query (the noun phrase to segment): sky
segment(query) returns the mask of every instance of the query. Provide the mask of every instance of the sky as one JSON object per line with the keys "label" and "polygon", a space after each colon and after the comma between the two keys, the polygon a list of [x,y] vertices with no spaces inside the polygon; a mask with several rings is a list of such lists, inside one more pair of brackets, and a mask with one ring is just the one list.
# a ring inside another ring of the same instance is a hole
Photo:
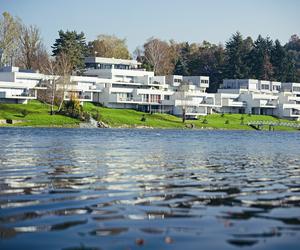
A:
{"label": "sky", "polygon": [[137,46],[141,46],[149,37],[155,37],[165,40],[173,39],[178,42],[195,42],[199,43],[204,40],[214,43],[225,43],[234,32],[240,31],[244,37],[249,36],[256,39],[259,34],[265,37],[270,35],[271,39],[278,39],[285,44],[294,33],[300,35],[300,0],[179,0],[0,0],[0,12],[8,11],[12,16],[18,16],[27,25],[35,25],[40,28],[44,43],[50,52],[51,47],[58,35],[58,30],[75,30],[79,32],[84,31],[87,41],[95,40],[98,34],[106,34],[115,35],[121,38],[126,38],[130,52],[134,51]]}

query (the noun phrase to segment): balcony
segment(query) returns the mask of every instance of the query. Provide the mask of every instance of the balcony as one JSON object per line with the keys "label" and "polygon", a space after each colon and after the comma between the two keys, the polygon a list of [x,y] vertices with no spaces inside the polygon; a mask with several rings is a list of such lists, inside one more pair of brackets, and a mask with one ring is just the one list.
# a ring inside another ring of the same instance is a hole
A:
{"label": "balcony", "polygon": [[238,101],[230,99],[223,99],[222,102],[222,106],[233,107],[246,107],[246,102]]}
{"label": "balcony", "polygon": [[31,92],[25,92],[18,94],[3,92],[1,92],[0,97],[0,98],[15,99],[36,99],[36,96],[34,92],[33,93]]}
{"label": "balcony", "polygon": [[254,100],[252,106],[255,107],[273,108],[276,108],[277,106],[277,105],[276,101],[272,100]]}
{"label": "balcony", "polygon": [[300,110],[293,109],[291,113],[293,116],[300,116]]}

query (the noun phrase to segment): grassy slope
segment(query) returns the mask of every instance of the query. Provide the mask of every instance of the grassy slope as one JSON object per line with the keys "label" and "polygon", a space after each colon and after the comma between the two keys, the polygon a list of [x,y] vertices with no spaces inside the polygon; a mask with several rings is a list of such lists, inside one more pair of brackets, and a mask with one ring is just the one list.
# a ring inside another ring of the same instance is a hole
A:
{"label": "grassy slope", "polygon": [[[37,101],[33,100],[26,104],[0,104],[0,119],[24,120],[24,122],[18,123],[13,125],[14,126],[61,126],[70,127],[75,126],[79,124],[79,120],[68,117],[61,115],[49,115],[49,109],[50,111],[49,105],[43,104]],[[22,114],[22,110],[27,110],[28,114],[24,117]],[[4,126],[12,126],[12,125],[1,125]]]}
{"label": "grassy slope", "polygon": [[[125,126],[130,127],[143,126],[161,128],[185,128],[185,124],[182,123],[181,118],[176,117],[171,115],[163,114],[147,114],[133,110],[123,109],[112,109],[94,106],[92,103],[84,103],[84,109],[92,114],[96,114],[98,109],[102,121],[108,124],[113,127]],[[187,121],[186,124],[193,124],[197,128],[233,129],[252,130],[254,129],[246,125],[241,125],[241,119],[242,115],[238,114],[225,114],[223,117],[219,114],[215,114],[206,116],[207,124],[203,124],[204,116],[198,120]],[[247,124],[248,121],[258,121],[262,120],[271,121],[287,121],[289,120],[278,119],[271,116],[253,115],[249,116],[247,115],[243,115],[244,119],[244,124]],[[293,130],[292,128],[282,127],[276,127],[275,130]],[[146,120],[145,122],[140,121],[143,114],[145,114]],[[228,120],[230,124],[225,124],[226,120]],[[269,129],[266,126],[265,129]]]}
{"label": "grassy slope", "polygon": [[[225,114],[223,118],[220,114],[215,114],[206,116],[207,124],[203,123],[204,117],[202,117],[198,120],[187,121],[184,125],[180,118],[171,115],[163,114],[149,114],[127,109],[112,109],[95,106],[93,103],[84,103],[84,110],[92,114],[100,113],[101,120],[112,127],[137,127],[141,126],[159,128],[185,128],[187,124],[192,124],[197,128],[233,129],[252,130],[252,128],[247,125],[241,125],[241,119],[242,115],[238,114]],[[49,106],[36,101],[32,101],[27,104],[0,104],[0,119],[25,120],[23,122],[12,125],[0,125],[1,126],[54,126],[73,127],[78,125],[80,121],[63,115],[49,115]],[[274,121],[287,121],[269,116],[247,115],[243,115],[245,124],[249,121],[261,120]],[[276,130],[293,130],[292,128],[276,127]],[[24,117],[22,114],[22,110],[27,110],[29,114]],[[146,121],[142,123],[141,119],[144,114],[146,118]],[[227,119],[230,124],[224,124]]]}

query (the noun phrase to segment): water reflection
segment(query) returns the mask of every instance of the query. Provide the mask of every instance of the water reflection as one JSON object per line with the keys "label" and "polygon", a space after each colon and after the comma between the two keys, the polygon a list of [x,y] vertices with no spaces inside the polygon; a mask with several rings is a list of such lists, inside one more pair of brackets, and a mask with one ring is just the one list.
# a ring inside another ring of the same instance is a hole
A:
{"label": "water reflection", "polygon": [[[46,237],[52,243],[42,248],[87,249],[99,246],[103,249],[135,248],[135,238],[145,239],[144,248],[153,249],[168,247],[162,237],[172,236],[172,249],[184,247],[197,250],[200,245],[207,249],[258,246],[260,245],[274,247],[275,241],[294,249],[300,234],[300,156],[298,151],[300,139],[299,134],[287,133],[191,131],[106,130],[54,129],[0,129],[1,146],[0,153],[0,247],[19,248],[31,240]],[[58,235],[50,233],[59,231],[65,240],[58,240]],[[42,243],[38,243],[30,248],[40,249]],[[23,238],[23,245],[17,240],[9,239]]]}

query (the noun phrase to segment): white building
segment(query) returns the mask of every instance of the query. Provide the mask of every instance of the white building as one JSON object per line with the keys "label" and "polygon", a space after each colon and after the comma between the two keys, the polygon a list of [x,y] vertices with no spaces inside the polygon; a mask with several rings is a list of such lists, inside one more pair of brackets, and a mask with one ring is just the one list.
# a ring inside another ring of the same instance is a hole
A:
{"label": "white building", "polygon": [[37,91],[48,81],[57,80],[58,88],[64,89],[65,94],[64,99],[68,100],[75,96],[82,103],[86,101],[100,103],[107,107],[114,108],[123,108],[134,109],[147,112],[162,112],[192,118],[217,112],[228,113],[245,113],[269,115],[291,119],[300,119],[300,83],[284,83],[251,79],[226,79],[217,93],[207,93],[206,90],[209,86],[209,76],[182,76],[178,75],[160,76],[155,76],[153,72],[141,68],[141,64],[134,60],[94,57],[85,58],[86,69],[83,76],[72,76],[64,82],[60,76],[46,75],[20,70],[16,67],[6,67],[0,71],[0,102],[17,103],[26,103],[28,99],[37,99]]}
{"label": "white building", "polygon": [[25,71],[19,71],[19,67],[5,67],[0,70],[0,103],[15,103],[26,104],[28,100],[37,99],[37,89],[43,89],[42,87],[38,87],[43,77],[41,74]]}
{"label": "white building", "polygon": [[300,119],[300,83],[284,83],[252,79],[230,79],[223,81],[223,86],[218,91],[216,95],[216,104],[219,106],[217,110],[223,113],[242,113],[262,115],[272,115],[283,118],[292,119]]}
{"label": "white building", "polygon": [[[101,81],[98,77],[71,76],[68,80],[66,84],[61,84],[61,81],[57,80],[60,78],[59,76],[47,75],[37,73],[30,71],[23,71],[16,67],[7,67],[0,69],[0,103],[13,103],[26,104],[28,100],[37,99],[37,90],[42,89],[46,90],[46,82],[56,80],[58,84],[57,83],[57,88],[65,88],[65,100],[69,100],[71,96],[77,97],[81,102],[88,101],[93,101],[93,93],[98,93],[102,91],[101,89]],[[102,87],[104,87],[103,83]]]}

